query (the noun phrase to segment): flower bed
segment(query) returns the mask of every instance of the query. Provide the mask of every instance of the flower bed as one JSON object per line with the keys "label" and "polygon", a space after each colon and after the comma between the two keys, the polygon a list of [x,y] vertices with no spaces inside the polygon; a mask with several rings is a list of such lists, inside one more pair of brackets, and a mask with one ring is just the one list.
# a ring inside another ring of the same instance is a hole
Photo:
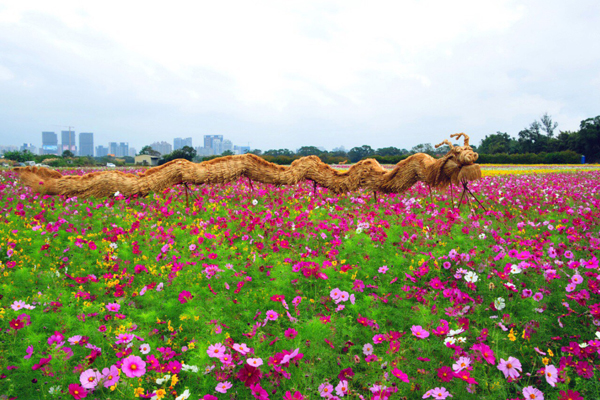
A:
{"label": "flower bed", "polygon": [[32,195],[7,171],[0,174],[0,389],[7,398],[222,399],[410,398],[507,399],[572,399],[600,397],[598,354],[600,347],[600,283],[598,279],[600,171],[486,177],[471,187],[489,211],[452,208],[448,193],[435,193],[431,203],[427,187],[419,184],[403,195],[378,195],[362,192],[333,197],[321,188],[315,196],[309,183],[288,188],[247,183],[194,187],[197,200],[187,208],[182,186],[144,198],[76,199]]}

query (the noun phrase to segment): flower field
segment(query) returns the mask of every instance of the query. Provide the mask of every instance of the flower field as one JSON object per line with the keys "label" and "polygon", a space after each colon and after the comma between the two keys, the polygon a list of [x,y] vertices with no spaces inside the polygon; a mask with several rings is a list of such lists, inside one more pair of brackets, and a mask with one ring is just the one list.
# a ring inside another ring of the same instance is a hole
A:
{"label": "flower field", "polygon": [[460,192],[432,193],[421,183],[402,195],[358,192],[334,197],[321,187],[315,194],[311,183],[282,187],[248,183],[244,178],[234,184],[195,186],[188,205],[182,185],[144,198],[81,199],[37,196],[21,185],[11,171],[0,171],[0,398],[13,399],[322,399],[572,399],[600,399],[600,171],[576,169],[541,173],[503,166],[511,174],[489,173],[480,181],[469,185],[488,211],[466,203],[455,209]]}

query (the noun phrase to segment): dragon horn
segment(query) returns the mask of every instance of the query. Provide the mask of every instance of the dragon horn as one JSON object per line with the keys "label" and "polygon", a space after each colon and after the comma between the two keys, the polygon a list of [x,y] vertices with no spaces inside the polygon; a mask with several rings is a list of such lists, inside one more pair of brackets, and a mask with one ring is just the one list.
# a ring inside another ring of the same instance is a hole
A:
{"label": "dragon horn", "polygon": [[439,144],[435,145],[435,148],[438,148],[443,145],[446,144],[451,148],[449,149],[453,149],[454,147],[452,143],[446,139],[447,140],[445,140]]}
{"label": "dragon horn", "polygon": [[461,136],[464,137],[464,146],[469,146],[469,136],[464,133],[456,133],[451,135],[451,138],[455,138],[457,141]]}

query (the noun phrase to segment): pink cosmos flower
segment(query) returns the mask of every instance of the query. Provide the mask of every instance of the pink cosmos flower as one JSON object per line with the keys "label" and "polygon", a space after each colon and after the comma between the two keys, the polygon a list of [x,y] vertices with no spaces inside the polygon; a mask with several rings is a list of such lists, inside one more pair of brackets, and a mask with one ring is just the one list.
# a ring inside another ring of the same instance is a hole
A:
{"label": "pink cosmos flower", "polygon": [[455,364],[453,364],[452,368],[454,372],[459,372],[469,367],[471,363],[471,362],[470,358],[466,357],[460,357]]}
{"label": "pink cosmos flower", "polygon": [[393,376],[406,383],[409,383],[409,379],[407,374],[404,373],[404,372],[397,368],[395,368],[391,371]]}
{"label": "pink cosmos flower", "polygon": [[141,353],[144,354],[148,354],[151,350],[151,348],[149,344],[141,344],[139,348]]}
{"label": "pink cosmos flower", "polygon": [[552,365],[548,365],[545,369],[545,373],[546,381],[553,387],[555,387],[558,379],[558,371],[556,367]]}
{"label": "pink cosmos flower", "polygon": [[80,342],[82,338],[82,336],[81,335],[77,335],[68,339],[68,342],[72,345],[78,345]]}
{"label": "pink cosmos flower", "polygon": [[411,328],[411,331],[414,336],[420,339],[422,339],[426,338],[430,335],[428,331],[424,330],[421,326],[417,326],[413,325]]}
{"label": "pink cosmos flower", "polygon": [[181,291],[178,297],[178,301],[179,300],[181,304],[184,304],[191,300],[193,298],[192,294],[188,291],[186,290],[182,290],[184,291]]}
{"label": "pink cosmos flower", "polygon": [[372,344],[368,343],[363,346],[363,354],[367,356],[373,354],[373,351],[374,349]]}
{"label": "pink cosmos flower", "polygon": [[345,291],[341,291],[337,302],[335,303],[343,301],[344,302],[348,300],[349,298],[349,293]]}
{"label": "pink cosmos flower", "polygon": [[506,378],[511,377],[509,378],[515,379],[519,377],[522,370],[522,366],[519,360],[511,356],[507,360],[501,359],[497,367],[504,374]]}
{"label": "pink cosmos flower", "polygon": [[299,348],[297,348],[290,354],[286,354],[281,361],[280,364],[285,364],[294,359],[299,353]]}
{"label": "pink cosmos flower", "polygon": [[146,364],[140,357],[131,355],[124,359],[121,369],[127,377],[131,378],[136,377],[140,377],[144,375],[146,371]]}
{"label": "pink cosmos flower", "polygon": [[75,384],[70,384],[68,388],[69,392],[73,397],[76,400],[78,400],[87,397],[88,392],[84,388],[79,385]]}
{"label": "pink cosmos flower", "polygon": [[583,282],[583,279],[581,275],[580,274],[576,274],[572,276],[571,281],[571,282],[576,284],[577,285]]}
{"label": "pink cosmos flower", "polygon": [[422,398],[424,399],[429,397],[433,397],[435,399],[445,399],[448,397],[453,397],[446,389],[445,387],[437,387],[433,389],[431,389],[424,394]]}
{"label": "pink cosmos flower", "polygon": [[531,386],[528,386],[523,389],[523,396],[528,400],[544,400],[544,396],[542,392],[536,388],[535,388]]}
{"label": "pink cosmos flower", "polygon": [[119,374],[118,368],[114,365],[113,365],[109,368],[104,368],[102,372],[104,381],[103,386],[106,388],[108,388],[115,385],[119,380],[120,379]]}
{"label": "pink cosmos flower", "polygon": [[248,358],[247,361],[248,365],[258,368],[259,367],[263,364],[263,360],[260,358]]}
{"label": "pink cosmos flower", "polygon": [[48,345],[50,345],[54,343],[57,343],[58,346],[61,346],[64,342],[64,336],[59,331],[55,331],[55,333],[48,338]]}
{"label": "pink cosmos flower", "polygon": [[334,301],[338,299],[339,298],[341,294],[341,290],[339,288],[335,288],[330,291],[330,296]]}
{"label": "pink cosmos flower", "polygon": [[533,293],[532,290],[528,289],[524,289],[522,292],[522,297],[525,298],[531,297]]}
{"label": "pink cosmos flower", "polygon": [[379,274],[380,273],[385,274],[388,270],[389,268],[387,266],[383,266],[378,269]]}
{"label": "pink cosmos flower", "polygon": [[23,359],[27,359],[31,358],[32,355],[34,351],[33,345],[32,347],[31,345],[27,347],[26,351],[27,355],[23,357],[25,358]]}
{"label": "pink cosmos flower", "polygon": [[25,308],[26,304],[24,301],[20,300],[19,301],[15,301],[11,306],[11,307],[14,311],[18,311],[24,308]]}
{"label": "pink cosmos flower", "polygon": [[215,345],[212,345],[208,347],[207,352],[208,356],[211,357],[220,358],[225,352],[226,348],[220,343],[216,343]]}
{"label": "pink cosmos flower", "polygon": [[235,343],[233,346],[233,349],[243,355],[247,354],[250,350],[245,343],[239,344]]}
{"label": "pink cosmos flower", "polygon": [[338,396],[343,397],[347,394],[348,388],[348,381],[344,380],[341,380],[336,387],[336,392]]}
{"label": "pink cosmos flower", "polygon": [[232,385],[230,382],[226,381],[218,384],[215,389],[218,392],[222,393],[226,393],[228,389],[229,389],[233,386]]}
{"label": "pink cosmos flower", "polygon": [[533,297],[534,300],[539,302],[540,301],[544,298],[543,294],[541,292],[537,292]]}
{"label": "pink cosmos flower", "polygon": [[574,283],[572,282],[568,284],[565,289],[567,293],[568,292],[572,292],[576,289],[577,285]]}
{"label": "pink cosmos flower", "polygon": [[109,311],[114,312],[118,312],[120,309],[120,305],[117,303],[109,303],[106,305],[106,309]]}
{"label": "pink cosmos flower", "polygon": [[291,340],[292,339],[293,339],[297,336],[298,332],[293,328],[288,328],[284,333],[285,337]]}
{"label": "pink cosmos flower", "polygon": [[273,310],[268,310],[266,314],[268,320],[274,321],[278,319],[278,313]]}
{"label": "pink cosmos flower", "polygon": [[86,389],[92,389],[96,387],[101,379],[102,379],[102,375],[97,371],[93,369],[89,369],[81,373],[80,378],[81,386]]}
{"label": "pink cosmos flower", "polygon": [[318,390],[321,396],[321,397],[330,398],[333,392],[333,386],[330,384],[326,382],[327,383],[322,383],[318,388]]}

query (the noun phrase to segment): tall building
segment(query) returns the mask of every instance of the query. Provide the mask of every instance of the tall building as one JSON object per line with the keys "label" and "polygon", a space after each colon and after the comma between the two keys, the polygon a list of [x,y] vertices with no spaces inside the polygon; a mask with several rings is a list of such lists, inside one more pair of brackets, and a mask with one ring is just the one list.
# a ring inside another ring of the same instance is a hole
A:
{"label": "tall building", "polygon": [[245,154],[250,152],[250,147],[248,146],[236,146],[238,145],[234,146],[234,153],[237,154]]}
{"label": "tall building", "polygon": [[224,140],[223,143],[223,149],[222,147],[223,152],[228,151],[233,151],[233,143],[229,140]]}
{"label": "tall building", "polygon": [[162,141],[160,142],[155,142],[150,145],[151,148],[156,151],[163,155],[171,153],[173,148],[172,147],[168,142]]}
{"label": "tall building", "polygon": [[207,149],[212,149],[211,154],[212,155],[220,154],[222,153],[222,149],[223,135],[204,135],[204,147]]}
{"label": "tall building", "polygon": [[128,153],[129,157],[135,157],[137,153],[136,149],[131,147],[130,146]]}
{"label": "tall building", "polygon": [[110,154],[114,156],[117,156],[117,151],[118,146],[116,142],[109,142],[108,149],[108,154]]}
{"label": "tall building", "polygon": [[33,154],[36,154],[37,148],[33,144],[29,143],[25,143],[20,147],[20,151],[26,151]]}
{"label": "tall building", "polygon": [[120,142],[117,148],[117,152],[115,154],[116,157],[124,157],[129,155],[129,147],[128,143],[122,142]]}
{"label": "tall building", "polygon": [[77,150],[76,141],[76,136],[74,131],[61,131],[61,146],[60,153],[61,155],[63,151],[69,150],[74,154],[76,154]]}
{"label": "tall building", "polygon": [[42,132],[42,154],[52,154],[54,155],[58,154],[58,145],[57,134],[54,132]]}
{"label": "tall building", "polygon": [[79,156],[87,156],[94,157],[94,150],[93,133],[90,132],[88,133],[81,132],[79,135]]}
{"label": "tall building", "polygon": [[100,146],[96,146],[96,157],[104,157],[108,155],[109,153],[109,149],[106,147],[99,145]]}
{"label": "tall building", "polygon": [[174,141],[173,150],[176,150],[181,149],[186,146],[193,147],[192,144],[192,138],[190,137],[188,138],[175,138]]}

